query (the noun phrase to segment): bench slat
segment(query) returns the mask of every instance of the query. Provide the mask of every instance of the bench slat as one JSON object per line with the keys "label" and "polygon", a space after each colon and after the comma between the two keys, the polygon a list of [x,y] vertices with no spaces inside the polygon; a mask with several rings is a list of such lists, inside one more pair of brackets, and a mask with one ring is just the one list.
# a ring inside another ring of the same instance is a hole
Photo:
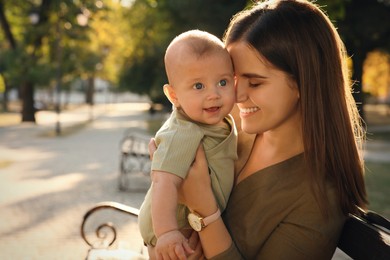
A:
{"label": "bench slat", "polygon": [[[368,212],[370,213],[365,213],[361,216],[351,215],[347,220],[344,226],[339,242],[338,247],[345,253],[352,258],[358,260],[379,259],[390,260],[390,234],[389,230],[390,226],[389,221],[375,212]],[[380,223],[374,222],[376,219],[380,219]]]}

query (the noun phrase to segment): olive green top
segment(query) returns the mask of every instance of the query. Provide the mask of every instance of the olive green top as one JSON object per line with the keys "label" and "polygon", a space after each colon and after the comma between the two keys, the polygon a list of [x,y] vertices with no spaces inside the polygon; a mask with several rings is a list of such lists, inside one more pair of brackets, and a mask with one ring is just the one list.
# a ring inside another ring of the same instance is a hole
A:
{"label": "olive green top", "polygon": [[331,185],[327,185],[327,192],[330,204],[327,211],[329,215],[328,221],[322,216],[311,187],[309,173],[304,163],[304,155],[300,154],[287,160],[261,170],[248,177],[233,188],[227,207],[223,216],[224,221],[232,237],[234,243],[229,249],[212,259],[234,260],[243,259],[331,259],[335,251],[345,218],[341,211],[334,190]]}
{"label": "olive green top", "polygon": [[[232,116],[229,115],[224,119],[225,125],[207,125],[194,122],[177,110],[174,110],[169,118],[160,129],[157,133],[155,139],[157,149],[153,155],[152,170],[168,172],[176,175],[184,179],[195,157],[199,144],[202,143],[208,163],[213,191],[222,212],[225,208],[234,182],[234,162],[237,158],[237,131]],[[151,186],[141,207],[138,219],[140,231],[145,243],[149,245],[155,245],[156,241],[152,227],[151,212],[151,198],[152,186]],[[178,205],[177,213],[177,217],[179,228],[189,228],[187,217],[189,210],[183,205]]]}

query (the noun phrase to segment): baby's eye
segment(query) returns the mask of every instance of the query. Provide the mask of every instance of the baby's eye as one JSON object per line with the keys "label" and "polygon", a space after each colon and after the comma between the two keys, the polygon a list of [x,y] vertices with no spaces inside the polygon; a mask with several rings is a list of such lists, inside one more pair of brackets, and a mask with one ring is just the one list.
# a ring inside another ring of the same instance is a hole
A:
{"label": "baby's eye", "polygon": [[219,86],[226,86],[227,85],[227,81],[225,80],[220,80],[219,82]]}
{"label": "baby's eye", "polygon": [[195,89],[199,90],[204,88],[204,85],[201,83],[195,83],[193,87]]}

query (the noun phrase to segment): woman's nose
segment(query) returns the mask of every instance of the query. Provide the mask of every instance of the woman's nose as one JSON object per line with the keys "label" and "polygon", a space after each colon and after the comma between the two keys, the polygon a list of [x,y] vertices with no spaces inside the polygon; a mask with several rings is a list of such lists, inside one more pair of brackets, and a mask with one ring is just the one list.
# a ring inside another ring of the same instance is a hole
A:
{"label": "woman's nose", "polygon": [[244,86],[240,86],[239,82],[237,80],[236,85],[236,103],[241,103],[247,100],[247,94]]}

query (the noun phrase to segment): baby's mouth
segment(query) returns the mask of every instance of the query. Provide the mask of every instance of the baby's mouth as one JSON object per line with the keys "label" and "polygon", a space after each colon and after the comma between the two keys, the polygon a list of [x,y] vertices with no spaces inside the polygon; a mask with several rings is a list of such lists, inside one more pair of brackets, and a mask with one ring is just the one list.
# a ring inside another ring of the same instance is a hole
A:
{"label": "baby's mouth", "polygon": [[215,112],[219,110],[221,108],[217,106],[215,106],[213,107],[203,109],[208,112]]}

